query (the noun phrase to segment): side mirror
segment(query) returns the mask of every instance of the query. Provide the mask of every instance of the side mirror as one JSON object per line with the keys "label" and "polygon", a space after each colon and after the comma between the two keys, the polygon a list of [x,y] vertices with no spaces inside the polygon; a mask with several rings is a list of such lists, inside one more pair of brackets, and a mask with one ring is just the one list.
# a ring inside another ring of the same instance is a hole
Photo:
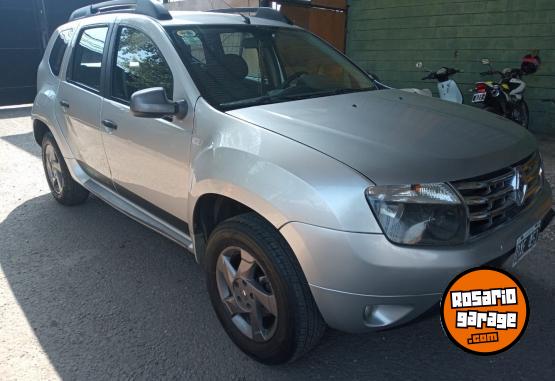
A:
{"label": "side mirror", "polygon": [[134,116],[145,118],[160,118],[168,116],[175,116],[179,119],[184,119],[188,112],[188,107],[186,101],[171,102],[167,97],[165,91],[162,87],[156,87],[139,90],[131,95],[130,109]]}
{"label": "side mirror", "polygon": [[482,58],[484,59],[481,59],[481,63],[484,65],[488,65],[490,64],[490,60],[486,58]]}

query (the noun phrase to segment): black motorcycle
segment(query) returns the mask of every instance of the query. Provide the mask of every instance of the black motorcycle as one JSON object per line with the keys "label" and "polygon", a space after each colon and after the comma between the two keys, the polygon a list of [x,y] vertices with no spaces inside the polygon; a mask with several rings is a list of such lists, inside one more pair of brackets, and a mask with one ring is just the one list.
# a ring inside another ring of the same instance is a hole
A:
{"label": "black motorcycle", "polygon": [[487,111],[492,112],[512,120],[526,128],[529,126],[529,112],[527,104],[523,98],[523,94],[526,86],[525,82],[521,80],[522,74],[520,69],[504,69],[503,72],[491,70],[479,74],[484,75],[501,75],[501,81],[491,81],[477,82],[473,90],[474,92],[472,99],[472,103],[478,105]]}
{"label": "black motorcycle", "polygon": [[495,113],[514,121],[528,130],[530,119],[528,106],[524,98],[524,92],[526,88],[526,83],[522,80],[522,76],[534,73],[539,66],[539,57],[527,55],[523,58],[523,62],[520,68],[507,68],[500,71],[493,69],[488,59],[483,59],[482,64],[489,65],[490,70],[480,73],[482,75],[500,75],[500,81],[484,81],[476,83],[473,92],[472,103],[478,105],[487,111]]}

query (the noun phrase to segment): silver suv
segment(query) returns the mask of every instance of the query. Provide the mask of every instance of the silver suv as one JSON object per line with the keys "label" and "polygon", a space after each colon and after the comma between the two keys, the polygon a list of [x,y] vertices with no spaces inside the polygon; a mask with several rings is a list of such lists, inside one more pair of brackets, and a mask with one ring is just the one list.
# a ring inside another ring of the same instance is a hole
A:
{"label": "silver suv", "polygon": [[211,302],[224,329],[239,348],[258,361],[271,364],[295,360],[316,344],[327,326],[349,332],[373,331],[406,323],[437,304],[447,283],[461,271],[480,265],[516,264],[531,248],[551,217],[551,190],[542,174],[542,164],[535,139],[524,128],[490,113],[397,90],[379,90],[373,78],[320,39],[296,26],[272,9],[236,9],[207,13],[166,11],[162,6],[147,0],[118,0],[78,9],[52,36],[38,71],[38,92],[32,112],[36,142],[42,145],[44,168],[53,197],[63,205],[83,204],[90,193],[191,251],[205,270]]}

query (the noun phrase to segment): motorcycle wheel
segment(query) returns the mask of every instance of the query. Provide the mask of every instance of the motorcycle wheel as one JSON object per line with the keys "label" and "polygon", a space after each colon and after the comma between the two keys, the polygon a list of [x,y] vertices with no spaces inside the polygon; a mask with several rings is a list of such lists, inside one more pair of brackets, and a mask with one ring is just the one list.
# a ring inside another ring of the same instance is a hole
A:
{"label": "motorcycle wheel", "polygon": [[521,101],[513,110],[510,118],[519,124],[526,129],[530,128],[529,127],[529,110],[527,105],[525,101]]}

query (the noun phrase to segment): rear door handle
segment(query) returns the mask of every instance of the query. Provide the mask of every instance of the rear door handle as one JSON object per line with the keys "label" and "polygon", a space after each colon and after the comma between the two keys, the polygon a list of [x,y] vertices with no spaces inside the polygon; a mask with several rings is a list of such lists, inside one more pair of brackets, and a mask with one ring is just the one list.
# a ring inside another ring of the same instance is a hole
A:
{"label": "rear door handle", "polygon": [[65,108],[69,108],[70,106],[70,105],[67,101],[63,100],[59,100],[61,101],[59,102],[61,106]]}
{"label": "rear door handle", "polygon": [[110,129],[114,129],[113,130],[117,129],[117,124],[110,120],[106,120],[108,119],[104,120],[103,119],[102,123],[104,126]]}

